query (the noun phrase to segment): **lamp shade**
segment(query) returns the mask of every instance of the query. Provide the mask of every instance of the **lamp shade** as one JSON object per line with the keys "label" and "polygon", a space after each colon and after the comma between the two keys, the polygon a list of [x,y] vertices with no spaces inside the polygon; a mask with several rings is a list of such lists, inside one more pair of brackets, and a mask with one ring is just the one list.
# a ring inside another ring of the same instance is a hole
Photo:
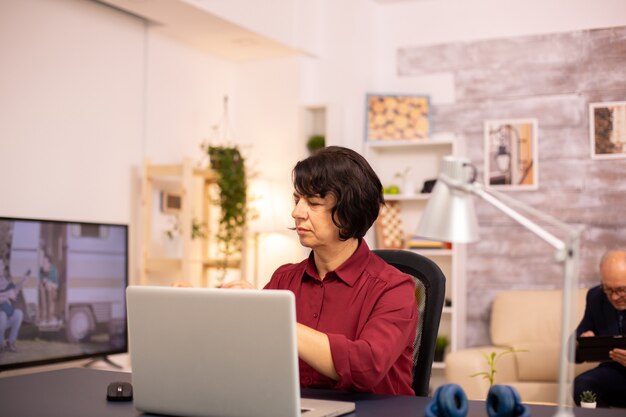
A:
{"label": "lamp shade", "polygon": [[442,158],[442,169],[431,196],[423,213],[416,234],[421,237],[443,241],[459,243],[468,243],[478,240],[478,228],[470,186],[473,179],[473,173],[467,159],[450,156]]}

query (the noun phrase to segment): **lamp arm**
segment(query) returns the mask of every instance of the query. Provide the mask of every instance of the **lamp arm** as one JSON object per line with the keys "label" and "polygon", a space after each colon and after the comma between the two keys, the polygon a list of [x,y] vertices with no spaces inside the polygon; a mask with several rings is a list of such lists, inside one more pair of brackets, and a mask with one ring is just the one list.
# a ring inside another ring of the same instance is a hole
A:
{"label": "lamp arm", "polygon": [[565,242],[552,234],[534,222],[502,202],[490,194],[480,187],[475,187],[473,186],[470,191],[484,200],[529,230],[559,251],[565,250],[566,246]]}
{"label": "lamp arm", "polygon": [[498,199],[503,201],[507,204],[518,209],[528,213],[557,228],[564,232],[569,233],[572,231],[572,226],[565,223],[533,207],[513,198],[512,198],[505,194],[492,189],[487,190],[481,183],[474,183],[474,185],[493,195]]}

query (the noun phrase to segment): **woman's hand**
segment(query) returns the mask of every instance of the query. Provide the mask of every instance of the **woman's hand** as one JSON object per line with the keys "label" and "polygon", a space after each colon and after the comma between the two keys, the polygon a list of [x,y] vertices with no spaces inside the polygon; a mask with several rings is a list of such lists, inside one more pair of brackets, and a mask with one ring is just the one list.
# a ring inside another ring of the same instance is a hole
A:
{"label": "woman's hand", "polygon": [[192,286],[190,283],[186,282],[174,282],[170,285],[173,287],[184,288],[191,288]]}
{"label": "woman's hand", "polygon": [[220,288],[229,289],[257,289],[253,284],[247,281],[243,280],[234,280],[236,281],[231,281],[221,284]]}

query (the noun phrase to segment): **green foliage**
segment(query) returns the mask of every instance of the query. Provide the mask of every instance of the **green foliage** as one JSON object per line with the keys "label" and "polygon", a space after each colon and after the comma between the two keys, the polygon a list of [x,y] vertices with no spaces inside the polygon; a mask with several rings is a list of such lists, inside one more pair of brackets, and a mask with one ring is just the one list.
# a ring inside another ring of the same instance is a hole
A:
{"label": "green foliage", "polygon": [[411,168],[412,167],[407,167],[402,171],[397,172],[394,174],[394,178],[399,178],[403,181],[405,181],[407,175]]}
{"label": "green foliage", "polygon": [[438,336],[436,339],[435,345],[435,349],[439,351],[442,351],[446,349],[446,348],[449,344],[449,339],[445,336]]}
{"label": "green foliage", "polygon": [[324,148],[325,146],[325,136],[320,134],[316,134],[311,136],[310,136],[308,140],[306,145],[308,150],[312,153],[319,149]]}
{"label": "green foliage", "polygon": [[199,238],[203,239],[207,237],[207,227],[206,223],[200,223],[195,217],[192,221],[191,237],[192,239]]}
{"label": "green foliage", "polygon": [[224,275],[228,259],[232,254],[241,253],[246,221],[247,206],[246,202],[247,192],[245,161],[237,147],[208,146],[207,151],[210,158],[211,168],[216,172],[218,185],[220,189],[219,203],[221,210],[218,230],[216,238],[219,244],[220,251],[224,256]]}
{"label": "green foliage", "polygon": [[482,352],[481,353],[486,360],[488,365],[489,370],[472,374],[470,377],[474,377],[481,376],[489,381],[489,387],[493,386],[495,378],[495,374],[497,373],[497,367],[496,369],[498,359],[505,355],[518,352],[526,352],[526,350],[514,349],[510,349],[506,350],[499,353],[493,352],[489,354]]}
{"label": "green foliage", "polygon": [[580,396],[580,402],[592,403],[596,402],[596,395],[594,392],[587,390],[588,391],[583,391]]}
{"label": "green foliage", "polygon": [[[202,238],[206,238],[207,234],[207,227],[206,223],[200,223],[195,217],[192,221],[191,230],[191,239]],[[166,236],[171,240],[172,240],[177,236],[181,234],[180,220],[178,216],[175,216],[171,227],[165,231]]]}

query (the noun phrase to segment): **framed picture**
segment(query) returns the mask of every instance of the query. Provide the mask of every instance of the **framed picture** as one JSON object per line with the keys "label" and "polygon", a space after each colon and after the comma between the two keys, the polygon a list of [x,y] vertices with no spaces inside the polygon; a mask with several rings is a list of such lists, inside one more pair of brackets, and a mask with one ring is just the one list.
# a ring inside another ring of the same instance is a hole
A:
{"label": "framed picture", "polygon": [[534,189],[538,188],[538,176],[537,137],[538,125],[536,119],[509,119],[507,120],[489,120],[484,122],[484,155],[485,165],[484,169],[485,183],[489,187],[515,190]]}
{"label": "framed picture", "polygon": [[163,191],[161,193],[161,211],[166,214],[177,214],[181,212],[182,206],[182,194],[173,192]]}
{"label": "framed picture", "polygon": [[367,94],[366,99],[367,112],[366,133],[366,140],[370,141],[385,140],[413,140],[428,139],[430,132],[430,100],[428,96],[422,95],[387,95]]}
{"label": "framed picture", "polygon": [[590,137],[591,159],[603,159],[626,158],[626,101],[619,102],[591,103],[589,106],[590,124]]}

